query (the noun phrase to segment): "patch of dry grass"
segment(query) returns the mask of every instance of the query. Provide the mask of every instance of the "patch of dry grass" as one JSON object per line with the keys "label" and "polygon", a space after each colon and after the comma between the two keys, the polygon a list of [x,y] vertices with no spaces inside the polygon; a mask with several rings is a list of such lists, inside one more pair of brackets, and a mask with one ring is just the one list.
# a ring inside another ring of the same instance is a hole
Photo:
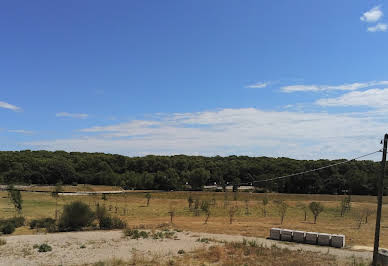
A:
{"label": "patch of dry grass", "polygon": [[[60,196],[58,202],[60,210],[63,205],[75,200],[81,200],[95,209],[96,204],[105,205],[112,215],[118,216],[125,221],[131,228],[146,229],[158,228],[162,224],[169,224],[170,220],[169,214],[170,206],[174,206],[176,211],[173,223],[174,227],[190,231],[199,232],[237,234],[246,236],[268,237],[270,227],[280,227],[299,230],[346,234],[347,245],[358,245],[373,246],[375,215],[370,216],[367,224],[363,223],[358,230],[357,212],[367,208],[374,210],[376,206],[376,197],[368,196],[352,196],[352,212],[348,213],[344,217],[340,217],[339,205],[343,196],[329,195],[313,195],[279,194],[274,193],[266,194],[271,202],[266,206],[267,212],[266,218],[263,216],[262,205],[263,194],[244,193],[240,192],[237,201],[233,201],[233,193],[228,193],[228,207],[237,206],[238,210],[233,220],[233,224],[229,224],[228,209],[224,207],[224,193],[200,192],[153,192],[149,207],[146,206],[145,192],[134,191],[126,194],[114,195],[107,195],[107,200],[102,200],[101,195],[81,196]],[[48,193],[42,193],[22,192],[23,200],[23,214],[28,219],[33,219],[45,217],[54,217],[55,209],[55,199]],[[188,200],[189,193],[194,199],[216,201],[211,207],[211,215],[208,222],[204,225],[205,217],[204,212],[200,212],[200,216],[195,216],[195,212],[189,209]],[[312,214],[308,212],[308,220],[304,221],[304,211],[296,206],[300,203],[309,204],[312,201],[319,201],[324,205],[325,209],[318,218],[317,224],[313,224]],[[7,192],[0,192],[0,219],[15,216],[15,211],[7,197]],[[388,248],[388,205],[384,203],[380,246]],[[280,225],[280,219],[273,200],[284,200],[290,206],[287,211],[283,225]],[[25,227],[17,229],[14,234],[26,234],[34,232]],[[388,197],[384,197],[384,202],[388,203]],[[248,203],[249,213],[245,210]]]}

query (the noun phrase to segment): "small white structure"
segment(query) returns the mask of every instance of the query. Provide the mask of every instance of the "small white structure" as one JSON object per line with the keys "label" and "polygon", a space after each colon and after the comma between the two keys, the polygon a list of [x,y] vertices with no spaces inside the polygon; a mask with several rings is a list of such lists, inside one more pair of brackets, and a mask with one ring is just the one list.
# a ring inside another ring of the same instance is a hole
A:
{"label": "small white structure", "polygon": [[312,244],[317,244],[318,233],[316,232],[306,232],[305,241],[305,243]]}
{"label": "small white structure", "polygon": [[293,241],[300,243],[304,243],[305,239],[305,236],[306,232],[304,231],[293,231]]}
{"label": "small white structure", "polygon": [[281,229],[277,228],[271,228],[270,231],[270,239],[276,240],[280,240],[281,238]]}
{"label": "small white structure", "polygon": [[331,235],[329,234],[323,233],[319,233],[318,236],[318,245],[326,246],[330,246]]}
{"label": "small white structure", "polygon": [[331,245],[332,247],[341,248],[345,247],[345,235],[338,235],[335,234],[331,235]]}
{"label": "small white structure", "polygon": [[282,229],[281,232],[281,240],[284,241],[292,241],[292,237],[293,231],[291,230],[286,229]]}

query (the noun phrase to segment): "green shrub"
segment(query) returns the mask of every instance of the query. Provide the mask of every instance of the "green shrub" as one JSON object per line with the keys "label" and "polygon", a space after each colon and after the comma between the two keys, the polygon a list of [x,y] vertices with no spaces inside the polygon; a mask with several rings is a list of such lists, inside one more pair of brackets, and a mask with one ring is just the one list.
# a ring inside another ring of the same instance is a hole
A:
{"label": "green shrub", "polygon": [[96,213],[96,217],[98,221],[100,229],[122,229],[126,228],[126,223],[119,218],[117,217],[113,217],[113,219],[107,211],[105,207],[103,207],[97,206]]}
{"label": "green shrub", "polygon": [[113,217],[112,220],[112,229],[122,229],[126,228],[127,225],[125,221],[122,220],[118,217]]}
{"label": "green shrub", "polygon": [[184,254],[186,252],[182,249],[180,249],[180,251],[179,249],[177,253],[180,254]]}
{"label": "green shrub", "polygon": [[38,252],[48,252],[52,251],[52,247],[49,245],[45,243],[43,244],[41,244],[38,248]]}
{"label": "green shrub", "polygon": [[55,232],[56,230],[56,226],[55,224],[56,220],[48,217],[49,218],[44,218],[31,220],[29,224],[30,228],[31,229],[35,229],[44,228],[48,231],[46,232]]}
{"label": "green shrub", "polygon": [[60,218],[58,227],[60,231],[75,231],[80,230],[84,227],[90,226],[94,219],[95,215],[88,205],[80,201],[76,201],[71,203],[64,206],[63,212]]}
{"label": "green shrub", "polygon": [[147,238],[149,237],[149,233],[145,231],[140,231],[136,229],[126,229],[122,232],[124,232],[124,235],[130,237],[132,239]]}
{"label": "green shrub", "polygon": [[0,227],[0,231],[4,234],[11,234],[15,231],[15,227],[13,223],[7,222],[8,223],[1,224]]}
{"label": "green shrub", "polygon": [[8,224],[11,224],[16,228],[23,226],[25,222],[25,218],[21,216],[20,217],[16,217],[5,219],[1,219],[0,222],[0,228],[1,228]]}

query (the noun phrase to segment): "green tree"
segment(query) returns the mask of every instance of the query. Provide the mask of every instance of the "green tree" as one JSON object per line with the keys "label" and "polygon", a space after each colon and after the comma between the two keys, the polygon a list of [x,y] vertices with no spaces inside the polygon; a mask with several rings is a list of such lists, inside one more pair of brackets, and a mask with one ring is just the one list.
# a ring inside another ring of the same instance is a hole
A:
{"label": "green tree", "polygon": [[55,220],[57,220],[58,216],[58,204],[59,192],[60,194],[63,190],[62,184],[61,183],[57,183],[54,189],[51,194],[52,197],[55,198],[56,203],[55,214]]}
{"label": "green tree", "polygon": [[321,203],[317,202],[312,202],[309,204],[309,208],[313,214],[314,218],[314,224],[316,224],[317,217],[318,217],[321,212],[323,212],[324,208],[324,207]]}
{"label": "green tree", "polygon": [[11,201],[14,206],[14,207],[18,213],[20,215],[22,211],[22,204],[23,202],[21,192],[14,187],[13,185],[9,185],[7,189],[8,191],[8,195]]}
{"label": "green tree", "polygon": [[148,208],[150,201],[151,197],[152,197],[150,193],[146,193],[145,198],[146,196],[147,201],[147,205],[146,205]]}
{"label": "green tree", "polygon": [[90,226],[93,221],[95,217],[95,213],[92,211],[88,205],[80,201],[76,201],[71,203],[64,206],[62,214],[60,218],[58,226],[60,231],[75,231],[80,230],[84,227]]}
{"label": "green tree", "polygon": [[207,170],[203,168],[197,168],[190,172],[189,176],[190,180],[189,182],[193,189],[198,190],[202,190],[203,187],[206,183],[210,177],[210,172]]}

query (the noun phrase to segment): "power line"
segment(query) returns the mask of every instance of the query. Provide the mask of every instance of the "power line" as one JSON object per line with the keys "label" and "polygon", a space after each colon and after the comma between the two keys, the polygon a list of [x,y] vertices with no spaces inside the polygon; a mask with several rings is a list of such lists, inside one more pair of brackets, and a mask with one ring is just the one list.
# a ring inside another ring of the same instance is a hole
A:
{"label": "power line", "polygon": [[294,176],[300,175],[317,171],[335,166],[351,162],[361,158],[366,157],[379,152],[382,152],[382,150],[378,150],[355,158],[337,163],[329,165],[322,167],[317,168],[306,171],[301,172],[278,177],[262,180],[257,181],[253,181],[253,183],[264,182],[265,182],[282,179]]}

